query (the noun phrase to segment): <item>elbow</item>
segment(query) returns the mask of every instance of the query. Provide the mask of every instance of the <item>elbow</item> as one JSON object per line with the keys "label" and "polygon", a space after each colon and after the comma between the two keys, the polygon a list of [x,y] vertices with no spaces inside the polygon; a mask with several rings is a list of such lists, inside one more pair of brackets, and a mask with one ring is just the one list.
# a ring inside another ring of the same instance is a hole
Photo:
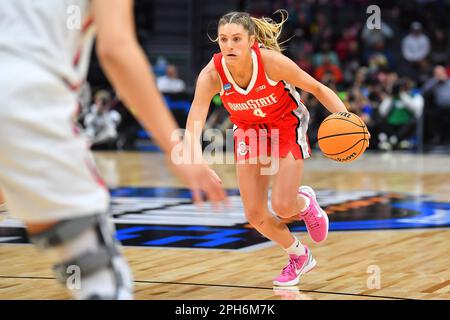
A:
{"label": "elbow", "polygon": [[317,99],[321,99],[321,97],[323,97],[326,91],[330,90],[332,89],[330,89],[321,83],[317,83],[317,85],[316,85],[311,89],[310,93],[314,95]]}
{"label": "elbow", "polygon": [[96,53],[98,58],[102,64],[108,63],[116,60],[117,58],[118,53],[116,49],[116,48],[117,47],[107,43],[97,43],[96,49]]}
{"label": "elbow", "polygon": [[115,39],[113,40],[98,40],[96,46],[96,53],[98,58],[102,64],[116,62],[114,61],[119,61],[124,58],[124,54],[126,57],[126,52],[129,51],[130,46],[133,44],[123,39]]}

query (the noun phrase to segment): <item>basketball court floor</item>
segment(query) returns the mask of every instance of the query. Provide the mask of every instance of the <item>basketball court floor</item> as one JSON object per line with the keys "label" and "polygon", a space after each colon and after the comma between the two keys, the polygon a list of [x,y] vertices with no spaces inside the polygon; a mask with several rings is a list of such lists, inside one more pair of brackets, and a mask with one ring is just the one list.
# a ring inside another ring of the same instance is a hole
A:
{"label": "basketball court floor", "polygon": [[[222,178],[230,196],[231,207],[215,213],[207,204],[200,210],[191,204],[188,191],[165,169],[163,156],[156,153],[133,153],[99,152],[95,154],[99,169],[112,193],[112,210],[118,231],[118,235],[135,276],[135,295],[137,299],[225,299],[287,300],[332,299],[450,299],[450,155],[420,155],[401,153],[367,153],[353,163],[341,164],[322,157],[318,152],[305,162],[304,184],[312,186],[317,192],[319,202],[330,216],[330,232],[326,243],[318,245],[311,242],[301,221],[292,223],[290,227],[311,249],[318,264],[311,272],[303,276],[296,287],[276,288],[271,282],[288,260],[280,248],[260,235],[246,223],[237,188],[234,165],[216,165],[212,166]],[[3,212],[0,219],[0,299],[69,299],[68,295],[61,289],[54,279],[49,261],[29,244],[21,223]]]}

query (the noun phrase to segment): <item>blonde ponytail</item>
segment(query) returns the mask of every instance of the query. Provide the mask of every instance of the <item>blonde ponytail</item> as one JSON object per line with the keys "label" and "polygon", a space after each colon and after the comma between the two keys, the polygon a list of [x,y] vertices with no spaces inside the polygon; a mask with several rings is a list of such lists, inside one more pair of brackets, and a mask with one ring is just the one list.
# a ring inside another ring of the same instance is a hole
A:
{"label": "blonde ponytail", "polygon": [[[281,46],[285,41],[282,43],[278,42],[281,35],[283,24],[288,20],[288,12],[282,8],[273,13],[281,13],[281,21],[277,23],[270,18],[266,17],[259,18],[251,17],[248,13],[242,12],[231,12],[226,14],[219,20],[218,27],[226,24],[233,23],[241,25],[249,32],[249,35],[254,35],[257,42],[261,44],[266,48],[281,52],[284,50]],[[217,41],[217,38],[212,41]]]}
{"label": "blonde ponytail", "polygon": [[281,35],[283,25],[286,21],[288,17],[288,14],[286,10],[280,9],[275,12],[275,13],[279,12],[282,17],[281,22],[277,23],[270,18],[266,17],[260,18],[250,17],[255,26],[255,31],[256,41],[260,43],[265,47],[279,52],[283,52],[283,48],[281,47],[282,43],[279,43],[279,39]]}

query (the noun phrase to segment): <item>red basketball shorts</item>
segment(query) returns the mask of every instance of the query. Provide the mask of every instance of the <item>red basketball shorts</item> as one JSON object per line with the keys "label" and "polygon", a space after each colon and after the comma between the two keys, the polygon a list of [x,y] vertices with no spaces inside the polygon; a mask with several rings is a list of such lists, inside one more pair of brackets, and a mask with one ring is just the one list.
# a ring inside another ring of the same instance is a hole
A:
{"label": "red basketball shorts", "polygon": [[275,122],[258,124],[235,124],[233,128],[234,132],[234,148],[236,161],[240,162],[254,158],[266,157],[285,158],[290,152],[297,159],[305,159],[311,156],[311,152],[307,136],[307,132],[309,115],[305,109],[306,112],[300,113],[296,111],[292,111],[286,114],[279,120]]}

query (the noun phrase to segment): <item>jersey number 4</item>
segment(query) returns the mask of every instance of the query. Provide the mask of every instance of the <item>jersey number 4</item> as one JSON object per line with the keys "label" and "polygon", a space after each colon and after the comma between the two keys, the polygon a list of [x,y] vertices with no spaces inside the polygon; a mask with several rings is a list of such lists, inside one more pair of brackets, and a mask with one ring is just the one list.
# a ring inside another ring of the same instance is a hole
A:
{"label": "jersey number 4", "polygon": [[260,108],[256,108],[258,109],[255,109],[253,113],[255,116],[262,117],[266,117],[266,115]]}

